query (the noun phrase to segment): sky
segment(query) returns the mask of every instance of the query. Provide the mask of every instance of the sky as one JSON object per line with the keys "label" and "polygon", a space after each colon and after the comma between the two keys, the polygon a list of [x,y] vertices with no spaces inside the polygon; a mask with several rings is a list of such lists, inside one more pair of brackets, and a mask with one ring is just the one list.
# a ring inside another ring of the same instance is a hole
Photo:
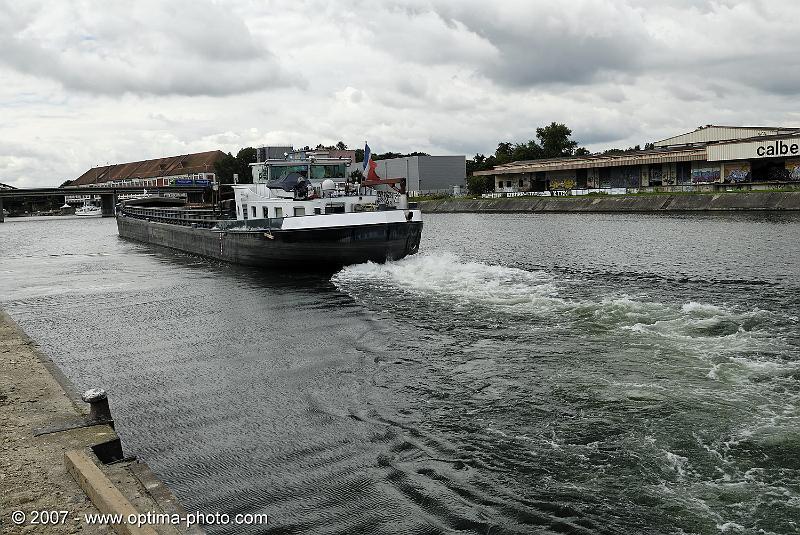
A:
{"label": "sky", "polygon": [[218,149],[234,153],[244,146],[333,144],[340,140],[355,149],[368,141],[374,153],[423,151],[432,154],[491,154],[500,141],[524,142],[535,137],[536,128],[557,121],[571,127],[574,139],[591,150],[640,145],[709,124],[800,126],[800,52],[797,22],[800,18],[800,2],[793,0],[732,1],[646,0],[372,1],[138,0],[70,1],[0,0],[0,182],[19,187],[57,186],[94,166]]}

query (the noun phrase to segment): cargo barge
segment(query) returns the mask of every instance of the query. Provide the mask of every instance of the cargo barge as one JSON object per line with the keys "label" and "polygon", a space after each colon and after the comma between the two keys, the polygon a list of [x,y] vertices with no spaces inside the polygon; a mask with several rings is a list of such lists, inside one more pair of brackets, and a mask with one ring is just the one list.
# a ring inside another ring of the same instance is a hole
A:
{"label": "cargo barge", "polygon": [[290,268],[302,270],[330,270],[357,263],[397,260],[418,252],[423,225],[420,210],[408,203],[405,191],[405,179],[374,179],[352,187],[344,181],[338,184],[331,178],[312,180],[313,165],[323,165],[334,170],[343,163],[309,161],[302,165],[297,162],[272,162],[253,184],[233,186],[235,196],[232,212],[222,216],[218,210],[180,206],[180,201],[161,197],[134,199],[120,203],[116,209],[119,236],[228,262],[267,268]]}

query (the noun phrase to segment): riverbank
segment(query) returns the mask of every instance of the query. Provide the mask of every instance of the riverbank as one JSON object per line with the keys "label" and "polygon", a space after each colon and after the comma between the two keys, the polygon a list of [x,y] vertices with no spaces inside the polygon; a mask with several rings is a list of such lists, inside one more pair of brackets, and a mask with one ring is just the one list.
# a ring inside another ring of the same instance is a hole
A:
{"label": "riverbank", "polygon": [[[114,428],[106,423],[88,425],[86,405],[77,396],[72,386],[55,365],[17,325],[6,313],[0,310],[0,424],[3,430],[1,441],[3,454],[0,458],[0,525],[6,533],[80,533],[98,534],[115,533],[111,526],[87,523],[85,515],[117,512],[120,504],[133,507],[127,512],[148,513],[186,514],[171,492],[154,476],[145,463],[123,457]],[[145,529],[136,533],[178,534],[187,530],[159,524],[154,531]],[[84,464],[66,460],[66,453]],[[104,465],[99,457],[117,462]],[[124,532],[128,526],[117,526],[117,532]],[[53,518],[51,511],[61,512]]]}
{"label": "riverbank", "polygon": [[606,195],[571,197],[514,197],[479,199],[464,199],[452,198],[428,200],[418,202],[422,211],[428,213],[482,212],[541,212],[560,213],[583,212],[677,212],[728,211],[793,211],[800,210],[800,191],[750,191],[752,192],[677,194]]}

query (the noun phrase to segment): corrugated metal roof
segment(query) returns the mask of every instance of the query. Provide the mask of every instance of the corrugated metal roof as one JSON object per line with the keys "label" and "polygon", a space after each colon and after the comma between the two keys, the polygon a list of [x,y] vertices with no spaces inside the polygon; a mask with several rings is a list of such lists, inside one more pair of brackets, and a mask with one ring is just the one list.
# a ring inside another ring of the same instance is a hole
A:
{"label": "corrugated metal roof", "polygon": [[707,125],[690,132],[674,136],[654,142],[654,146],[663,147],[675,145],[682,145],[700,143],[707,143],[742,139],[752,137],[754,131],[759,132],[759,135],[772,135],[790,132],[799,129],[795,127],[767,126],[764,127],[751,126],[733,126]]}
{"label": "corrugated metal roof", "polygon": [[150,178],[198,173],[203,172],[214,172],[214,163],[226,155],[222,151],[216,150],[206,152],[174,156],[149,160],[110,165],[90,169],[71,182],[71,186],[76,186],[102,183],[119,180],[127,180],[135,178]]}
{"label": "corrugated metal roof", "polygon": [[561,170],[584,169],[602,167],[612,167],[632,165],[641,165],[687,161],[697,161],[706,159],[706,148],[686,148],[677,150],[656,150],[605,156],[598,155],[514,162],[496,167],[492,170],[474,172],[475,175],[490,175],[523,173]]}

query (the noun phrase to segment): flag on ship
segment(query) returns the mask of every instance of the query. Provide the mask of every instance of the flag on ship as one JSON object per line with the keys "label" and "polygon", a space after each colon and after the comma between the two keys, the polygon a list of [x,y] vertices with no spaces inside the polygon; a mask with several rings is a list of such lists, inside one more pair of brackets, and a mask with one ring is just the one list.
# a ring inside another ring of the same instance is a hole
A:
{"label": "flag on ship", "polygon": [[371,151],[369,146],[367,142],[365,142],[364,154],[363,169],[365,171],[366,171],[368,164],[369,161],[371,161]]}
{"label": "flag on ship", "polygon": [[368,144],[365,142],[363,169],[368,171],[366,176],[367,180],[379,180],[380,178],[377,174],[375,170],[377,166],[376,162],[372,160],[371,151]]}

